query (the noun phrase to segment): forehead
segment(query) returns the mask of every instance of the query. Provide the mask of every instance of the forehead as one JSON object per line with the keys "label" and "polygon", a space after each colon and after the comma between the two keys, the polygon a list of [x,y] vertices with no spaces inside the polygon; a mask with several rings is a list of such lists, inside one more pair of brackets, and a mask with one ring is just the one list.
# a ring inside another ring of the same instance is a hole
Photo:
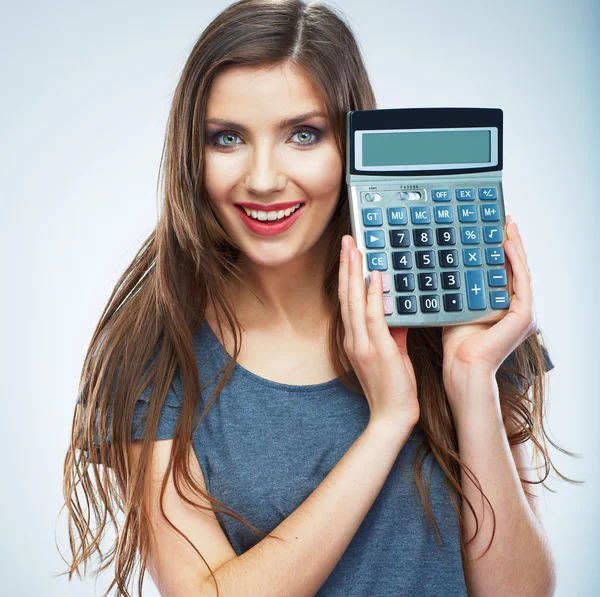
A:
{"label": "forehead", "polygon": [[263,117],[276,122],[283,118],[314,110],[326,113],[326,107],[321,91],[300,69],[288,65],[264,66],[240,66],[236,65],[227,68],[216,75],[211,85],[207,105],[206,118],[219,118],[251,122],[256,119]]}

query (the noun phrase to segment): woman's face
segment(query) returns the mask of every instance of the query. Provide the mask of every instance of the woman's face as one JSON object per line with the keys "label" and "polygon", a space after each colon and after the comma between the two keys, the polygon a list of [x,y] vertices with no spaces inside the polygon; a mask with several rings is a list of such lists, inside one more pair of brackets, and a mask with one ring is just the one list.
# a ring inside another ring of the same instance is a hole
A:
{"label": "woman's face", "polygon": [[[236,245],[251,262],[265,266],[277,266],[291,261],[313,248],[324,232],[335,209],[341,188],[343,165],[326,114],[324,102],[319,91],[306,76],[288,66],[266,67],[234,66],[219,73],[214,79],[209,94],[205,124],[206,130],[204,183],[217,217]],[[273,211],[273,206],[283,203],[304,203],[290,227],[276,234],[266,235],[255,232],[245,224],[239,203],[255,203],[266,212]],[[292,124],[283,122],[297,117],[302,117]],[[314,112],[319,115],[302,116]]]}

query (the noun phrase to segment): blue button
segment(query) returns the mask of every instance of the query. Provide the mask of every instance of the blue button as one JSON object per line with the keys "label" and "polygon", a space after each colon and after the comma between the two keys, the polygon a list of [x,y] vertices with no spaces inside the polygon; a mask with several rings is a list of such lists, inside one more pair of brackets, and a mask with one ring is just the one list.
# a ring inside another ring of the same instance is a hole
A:
{"label": "blue button", "polygon": [[463,244],[476,244],[480,242],[479,228],[475,226],[476,227],[461,227],[460,229],[461,235],[461,239]]}
{"label": "blue button", "polygon": [[498,196],[497,193],[497,188],[493,187],[488,187],[484,188],[479,188],[478,190],[479,200],[496,200]]}
{"label": "blue button", "polygon": [[407,212],[406,207],[388,207],[387,209],[388,221],[389,225],[405,225],[408,223]]}
{"label": "blue button", "polygon": [[387,260],[387,254],[384,252],[380,252],[376,253],[367,253],[367,263],[369,271],[375,270],[379,270],[384,271],[388,269]]}
{"label": "blue button", "polygon": [[436,205],[434,208],[434,215],[436,223],[453,223],[453,215],[451,206],[445,206]]}
{"label": "blue button", "polygon": [[463,249],[463,262],[466,267],[483,265],[482,264],[481,248],[470,248],[468,249]]}
{"label": "blue button", "polygon": [[501,287],[507,285],[507,271],[503,268],[498,268],[494,269],[488,269],[488,285],[492,287]]}
{"label": "blue button", "polygon": [[365,230],[365,240],[366,248],[385,248],[385,235],[383,230]]}
{"label": "blue button", "polygon": [[465,272],[467,296],[467,302],[469,310],[479,310],[486,309],[486,305],[484,285],[483,270],[471,270]]}
{"label": "blue button", "polygon": [[503,247],[497,246],[499,247],[485,247],[486,257],[486,264],[491,265],[497,265],[504,264],[505,261],[504,256],[504,251]]}
{"label": "blue button", "polygon": [[481,217],[483,221],[499,221],[499,210],[496,205],[481,205]]}
{"label": "blue button", "polygon": [[475,205],[460,205],[457,206],[459,221],[462,222],[477,222],[477,213]]}
{"label": "blue button", "polygon": [[425,224],[431,222],[430,215],[430,210],[428,206],[411,206],[411,219],[413,224]]}
{"label": "blue button", "polygon": [[433,201],[451,201],[451,193],[449,189],[438,189],[433,191],[432,189],[431,194]]}
{"label": "blue button", "polygon": [[471,188],[465,189],[457,189],[455,190],[457,200],[462,201],[473,201],[475,198],[475,190]]}
{"label": "blue button", "polygon": [[364,226],[380,226],[383,224],[382,213],[382,208],[362,208],[363,222]]}
{"label": "blue button", "polygon": [[508,309],[510,305],[509,296],[507,290],[501,291],[490,291],[490,304],[492,309]]}
{"label": "blue button", "polygon": [[483,226],[483,235],[485,243],[501,243],[503,239],[502,228],[498,226]]}

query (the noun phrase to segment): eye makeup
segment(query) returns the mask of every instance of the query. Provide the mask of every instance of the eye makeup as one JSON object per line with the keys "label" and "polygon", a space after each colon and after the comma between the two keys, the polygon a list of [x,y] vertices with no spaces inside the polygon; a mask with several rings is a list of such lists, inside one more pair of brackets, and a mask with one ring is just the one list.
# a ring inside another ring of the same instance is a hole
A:
{"label": "eye makeup", "polygon": [[[323,134],[321,130],[311,126],[298,126],[292,131],[292,137],[300,132],[308,131],[313,135],[314,139],[309,143],[293,142],[297,146],[310,147],[318,143],[321,139]],[[241,138],[235,131],[229,130],[222,130],[214,133],[207,133],[207,143],[212,146],[220,148],[226,148],[233,147],[240,144],[236,143],[230,145],[226,145],[217,142],[220,136],[229,135],[236,137]]]}

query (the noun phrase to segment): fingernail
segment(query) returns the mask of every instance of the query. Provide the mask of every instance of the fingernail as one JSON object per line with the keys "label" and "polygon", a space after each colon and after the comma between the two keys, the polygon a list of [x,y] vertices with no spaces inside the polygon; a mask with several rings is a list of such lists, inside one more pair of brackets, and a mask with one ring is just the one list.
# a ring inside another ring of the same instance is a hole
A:
{"label": "fingernail", "polygon": [[342,249],[344,250],[347,248],[348,244],[348,240],[347,236],[344,236],[342,239]]}
{"label": "fingernail", "polygon": [[352,248],[350,252],[350,261],[354,261],[356,252],[354,248]]}

